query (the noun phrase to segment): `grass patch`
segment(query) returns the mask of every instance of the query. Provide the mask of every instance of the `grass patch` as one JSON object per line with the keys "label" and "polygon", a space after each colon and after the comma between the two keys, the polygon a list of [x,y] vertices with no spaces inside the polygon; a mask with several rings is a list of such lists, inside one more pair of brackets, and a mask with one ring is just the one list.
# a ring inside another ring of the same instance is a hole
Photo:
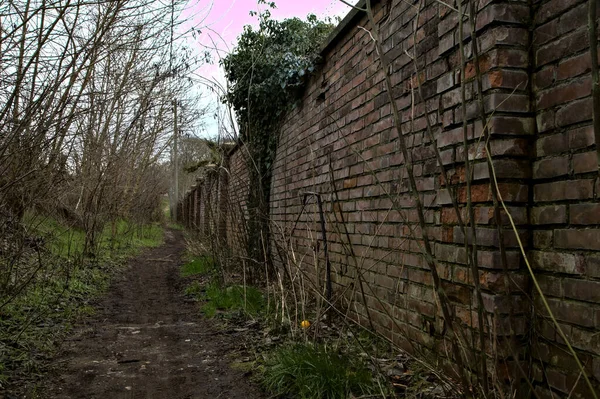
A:
{"label": "grass patch", "polygon": [[274,395],[306,399],[345,399],[352,394],[359,396],[373,394],[379,391],[377,383],[361,357],[342,354],[321,345],[295,344],[278,348],[268,356],[262,378],[262,382],[265,388]]}
{"label": "grass patch", "polygon": [[[120,219],[106,225],[97,237],[97,246],[94,251],[97,258],[109,258],[112,254],[123,255],[129,255],[135,253],[139,248],[160,246],[164,242],[163,229],[159,224],[140,225],[131,223],[125,220]],[[40,215],[28,214],[25,221],[26,225],[30,226],[33,233],[39,235],[45,239],[47,249],[54,255],[64,258],[75,258],[81,256],[85,249],[86,236],[83,230],[63,224],[56,219]]]}
{"label": "grass patch", "polygon": [[182,225],[176,222],[175,222],[172,221],[168,223],[168,228],[175,230],[184,231],[185,229],[186,228]]}
{"label": "grass patch", "polygon": [[203,313],[209,317],[214,317],[218,311],[233,312],[242,312],[251,316],[255,316],[259,314],[264,307],[264,298],[262,293],[257,289],[250,286],[246,286],[245,291],[243,286],[239,285],[234,285],[226,287],[220,287],[218,284],[212,283],[207,286],[204,298],[206,302],[202,308]]}
{"label": "grass patch", "polygon": [[201,284],[199,281],[195,281],[190,284],[186,286],[184,293],[186,296],[190,296],[196,298],[197,298],[201,297],[202,291],[203,289]]}
{"label": "grass patch", "polygon": [[208,275],[216,269],[216,266],[213,260],[207,256],[192,259],[191,261],[183,265],[181,271],[182,276],[187,277],[197,275]]}

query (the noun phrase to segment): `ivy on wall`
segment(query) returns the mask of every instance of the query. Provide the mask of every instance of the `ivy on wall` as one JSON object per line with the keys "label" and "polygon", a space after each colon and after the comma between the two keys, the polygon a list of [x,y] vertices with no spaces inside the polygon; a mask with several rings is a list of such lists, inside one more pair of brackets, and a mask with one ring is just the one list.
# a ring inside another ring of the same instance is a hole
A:
{"label": "ivy on wall", "polygon": [[270,9],[276,7],[274,3],[260,0],[259,4],[266,5],[268,9],[260,13],[250,12],[259,19],[259,27],[246,26],[234,49],[222,62],[228,82],[228,90],[224,99],[235,111],[240,129],[240,137],[248,151],[251,188],[247,204],[250,219],[248,228],[249,256],[257,260],[264,260],[268,246],[268,224],[271,171],[278,142],[278,130],[287,112],[301,96],[305,80],[315,69],[319,59],[319,49],[335,26],[331,22],[318,20],[316,16],[310,14],[306,20],[292,18],[279,21],[272,19]]}

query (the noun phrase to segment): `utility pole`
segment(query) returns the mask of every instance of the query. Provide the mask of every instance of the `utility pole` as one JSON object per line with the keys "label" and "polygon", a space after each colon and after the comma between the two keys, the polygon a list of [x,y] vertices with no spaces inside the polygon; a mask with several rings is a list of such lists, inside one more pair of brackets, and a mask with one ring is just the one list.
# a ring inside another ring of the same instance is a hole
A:
{"label": "utility pole", "polygon": [[173,194],[174,202],[173,211],[172,216],[175,222],[177,221],[177,215],[179,196],[179,181],[178,177],[179,173],[178,168],[178,134],[179,136],[178,127],[177,104],[176,100],[173,101],[174,123],[173,151],[174,177],[174,196]]}

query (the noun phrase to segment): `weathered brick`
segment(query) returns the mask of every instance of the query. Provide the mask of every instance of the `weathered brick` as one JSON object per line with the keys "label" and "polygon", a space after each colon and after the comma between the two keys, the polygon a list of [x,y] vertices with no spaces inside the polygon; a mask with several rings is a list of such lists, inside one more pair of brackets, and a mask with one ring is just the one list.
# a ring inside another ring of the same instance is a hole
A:
{"label": "weathered brick", "polygon": [[540,157],[551,155],[556,155],[560,154],[569,150],[568,138],[566,134],[559,133],[553,135],[540,138],[536,140],[536,144],[537,156]]}
{"label": "weathered brick", "polygon": [[454,71],[451,71],[443,75],[437,79],[437,92],[438,94],[446,91],[453,87],[455,85],[454,76]]}
{"label": "weathered brick", "polygon": [[[592,327],[594,326],[594,309],[589,306],[589,305],[577,302],[548,298],[547,300],[551,310],[557,319],[564,322],[576,324],[581,326]],[[547,311],[540,306],[540,311],[543,315],[547,315]]]}
{"label": "weathered brick", "polygon": [[552,246],[553,238],[553,230],[547,231],[538,231],[533,231],[533,247],[537,249],[547,249]]}
{"label": "weathered brick", "polygon": [[559,104],[582,98],[590,95],[591,91],[591,77],[586,77],[575,81],[571,81],[566,84],[542,91],[539,96],[537,103],[538,110],[541,110],[555,106]]}
{"label": "weathered brick", "polygon": [[560,15],[563,12],[572,6],[573,2],[572,1],[558,0],[551,0],[541,4],[539,8],[535,14],[535,24],[541,24]]}
{"label": "weathered brick", "polygon": [[592,302],[600,303],[600,282],[596,281],[591,281],[576,279],[565,279],[562,283],[564,291],[564,296],[568,298]]}
{"label": "weathered brick", "polygon": [[568,135],[569,139],[569,149],[579,149],[589,147],[595,143],[593,127],[591,126],[587,126],[585,127],[579,128],[569,131]]}
{"label": "weathered brick", "polygon": [[526,113],[530,111],[530,103],[528,95],[498,93],[494,93],[485,97],[485,112],[497,112],[501,111],[505,112]]}
{"label": "weathered brick", "polygon": [[574,173],[599,172],[598,157],[598,153],[594,151],[592,152],[582,153],[573,155],[573,169]]}
{"label": "weathered brick", "polygon": [[563,253],[551,251],[547,252],[543,251],[530,251],[529,256],[532,267],[536,269],[567,274],[583,274],[585,269],[584,264],[583,257],[578,255],[567,253]]}
{"label": "weathered brick", "polygon": [[537,114],[536,119],[536,123],[539,134],[545,132],[555,128],[555,120],[556,114],[554,110],[546,110],[548,111],[543,111]]}
{"label": "weathered brick", "polygon": [[553,158],[549,158],[543,159],[534,163],[533,170],[533,178],[538,179],[551,178],[561,176],[568,174],[569,170],[569,159],[565,157],[555,157]]}
{"label": "weathered brick", "polygon": [[579,230],[571,229],[554,230],[554,243],[557,248],[577,249],[600,250],[600,229]]}
{"label": "weathered brick", "polygon": [[451,33],[440,38],[438,46],[438,55],[441,56],[451,50],[455,47],[454,35],[455,34]]}
{"label": "weathered brick", "polygon": [[549,205],[551,206],[535,207],[531,210],[532,222],[537,225],[556,224],[561,224],[567,222],[567,212],[566,205]]}
{"label": "weathered brick", "polygon": [[588,51],[585,53],[559,62],[558,66],[556,70],[556,79],[561,80],[569,79],[575,77],[579,76],[585,73],[589,73],[591,70],[591,57]]}
{"label": "weathered brick", "polygon": [[528,79],[529,79],[528,75],[525,71],[513,70],[501,70],[494,70],[487,73],[484,77],[482,87],[484,91],[492,89],[498,89],[502,88],[507,89],[519,89],[523,90],[527,88]]}
{"label": "weathered brick", "polygon": [[589,179],[584,180],[551,182],[553,183],[536,184],[534,187],[534,200],[542,202],[547,201],[573,200],[584,199],[588,199],[593,197],[593,180]]}
{"label": "weathered brick", "polygon": [[[473,200],[478,243],[479,280],[486,294],[486,309],[507,313],[495,320],[496,333],[515,333],[514,342],[524,344],[526,334],[534,326],[544,350],[532,354],[536,366],[541,361],[550,374],[537,370],[534,386],[551,389],[568,393],[574,380],[561,341],[553,327],[542,318],[535,326],[530,321],[530,304],[521,299],[532,286],[513,232],[506,229],[506,265],[498,248],[486,150],[493,157],[502,196],[514,218],[543,291],[552,299],[561,324],[577,346],[591,358],[600,345],[591,338],[600,326],[600,281],[600,232],[600,181],[594,170],[595,142],[591,125],[590,66],[584,0],[483,1],[479,2],[478,37],[490,141],[484,142],[478,106],[474,62],[467,40],[467,69],[461,77],[456,13],[438,2],[423,2],[416,40],[420,73],[415,76],[412,55],[414,10],[409,2],[375,2],[376,18],[383,18],[389,3],[389,18],[381,24],[382,42],[389,61],[394,98],[403,118],[401,130],[407,140],[418,189],[428,193],[421,197],[426,205],[427,234],[434,239],[435,255],[444,286],[456,307],[456,318],[477,329],[477,314],[473,311],[472,280],[462,236],[448,190],[441,188],[440,168],[426,131],[430,122],[443,165],[456,189],[462,216],[466,219],[465,157],[473,161]],[[364,322],[368,308],[377,329],[387,334],[391,320],[382,310],[389,310],[407,331],[404,343],[432,347],[443,329],[427,266],[419,252],[418,216],[409,186],[378,59],[368,33],[353,26],[340,35],[325,53],[323,65],[309,80],[300,107],[293,108],[284,122],[273,172],[271,219],[289,229],[298,220],[313,233],[319,230],[309,209],[302,210],[302,194],[308,190],[331,194],[330,163],[339,199],[326,212],[343,213],[348,236],[335,230],[340,223],[327,222],[330,257],[335,270],[348,270],[348,274],[334,273],[335,292],[351,292],[353,261],[347,259],[347,238],[364,263],[367,307],[358,294],[352,315]],[[304,228],[294,231],[295,252],[306,258],[306,270],[314,270],[316,241]],[[460,78],[464,79],[467,92],[468,148],[463,148]],[[315,102],[326,80],[326,101]],[[507,280],[512,298],[503,296]],[[425,102],[412,89],[418,87],[424,94]],[[378,187],[371,170],[386,189]],[[511,310],[515,313],[511,323],[506,321]],[[470,37],[469,26],[465,24],[465,38]],[[506,228],[507,215],[502,214],[502,224]],[[366,163],[353,153],[359,150]]]}
{"label": "weathered brick", "polygon": [[536,51],[536,63],[538,66],[542,66],[566,56],[576,53],[588,47],[589,42],[587,28],[583,28],[563,36],[554,41],[544,45]]}
{"label": "weathered brick", "polygon": [[[493,116],[489,119],[488,126],[491,135],[530,135],[534,133],[534,120],[530,117],[508,116]],[[480,137],[482,128],[480,124],[475,124],[475,137]]]}
{"label": "weathered brick", "polygon": [[525,4],[511,3],[504,3],[500,4],[493,4],[486,7],[480,11],[477,17],[476,27],[479,31],[486,26],[494,22],[502,22],[510,24],[526,24],[529,20],[528,8]]}
{"label": "weathered brick", "polygon": [[578,225],[589,225],[600,224],[600,203],[589,203],[585,204],[576,204],[570,205],[570,223]]}
{"label": "weathered brick", "polygon": [[540,90],[545,88],[553,84],[556,78],[556,71],[554,66],[550,65],[545,67],[539,71],[534,74],[534,85],[536,90]]}
{"label": "weathered brick", "polygon": [[481,53],[484,53],[494,47],[499,45],[520,46],[524,47],[528,45],[529,41],[529,35],[526,28],[513,25],[509,26],[501,25],[493,28],[482,33],[478,38]]}

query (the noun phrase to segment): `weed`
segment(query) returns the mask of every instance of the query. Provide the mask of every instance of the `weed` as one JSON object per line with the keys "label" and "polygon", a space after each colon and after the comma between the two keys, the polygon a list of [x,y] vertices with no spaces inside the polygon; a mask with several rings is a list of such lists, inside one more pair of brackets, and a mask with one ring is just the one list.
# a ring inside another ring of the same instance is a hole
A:
{"label": "weed", "polygon": [[186,228],[182,225],[178,223],[174,222],[170,222],[169,224],[168,222],[168,228],[175,230],[184,231],[185,229]]}
{"label": "weed", "polygon": [[371,371],[367,368],[361,357],[342,354],[326,346],[307,344],[295,344],[280,347],[268,356],[265,366],[262,381],[266,389],[275,395],[294,397],[305,399],[346,399],[350,394],[359,395],[366,395],[378,392],[377,382],[373,379]]}
{"label": "weed", "polygon": [[199,281],[194,281],[186,287],[184,292],[186,296],[190,296],[196,298],[200,297],[200,296],[202,292],[202,286]]}
{"label": "weed", "polygon": [[229,286],[224,288],[214,283],[207,285],[205,296],[207,303],[203,306],[202,310],[205,315],[209,317],[214,317],[218,310],[223,311],[240,311],[251,316],[257,316],[264,307],[264,299],[262,293],[254,287],[248,286],[235,285]]}
{"label": "weed", "polygon": [[195,258],[190,261],[182,266],[181,274],[185,277],[196,275],[207,275],[216,270],[216,267],[212,258],[207,256]]}

